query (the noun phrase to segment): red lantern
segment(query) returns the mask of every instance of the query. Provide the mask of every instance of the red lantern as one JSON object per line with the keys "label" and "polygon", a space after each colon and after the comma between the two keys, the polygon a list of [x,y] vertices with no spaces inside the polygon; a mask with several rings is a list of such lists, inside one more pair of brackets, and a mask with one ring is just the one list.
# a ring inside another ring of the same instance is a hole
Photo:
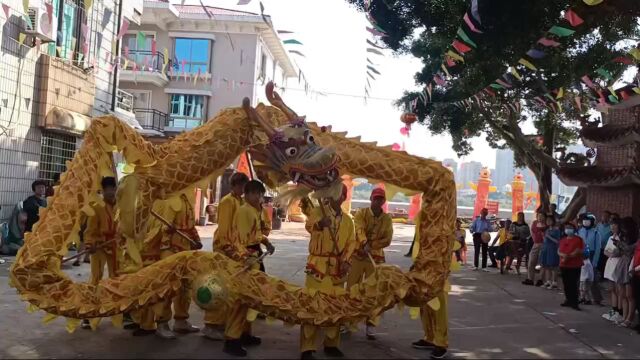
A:
{"label": "red lantern", "polygon": [[413,123],[417,121],[417,117],[415,113],[407,112],[405,113],[403,113],[401,117],[401,121],[405,124],[407,128],[410,128]]}

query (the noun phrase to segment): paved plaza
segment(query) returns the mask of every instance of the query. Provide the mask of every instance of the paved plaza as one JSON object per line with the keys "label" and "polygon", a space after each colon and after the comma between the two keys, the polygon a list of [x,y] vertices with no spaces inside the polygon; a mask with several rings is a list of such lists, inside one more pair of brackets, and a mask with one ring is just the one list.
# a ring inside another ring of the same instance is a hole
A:
{"label": "paved plaza", "polygon": [[[564,298],[560,292],[521,285],[519,276],[493,273],[475,272],[468,266],[451,275],[452,289],[450,296],[450,358],[640,358],[640,336],[631,330],[613,326],[599,316],[607,309],[590,306],[579,312],[558,306]],[[72,335],[66,332],[63,318],[46,325],[41,323],[44,312],[29,314],[13,289],[8,286],[8,269],[12,258],[7,258],[8,262],[0,266],[0,358],[227,358],[222,351],[222,343],[208,340],[198,334],[180,336],[175,340],[163,340],[154,336],[134,339],[129,332],[112,327],[109,321],[103,321],[96,332],[78,329]],[[420,322],[411,318],[407,308],[402,311],[394,309],[385,314],[378,329],[378,339],[374,341],[365,340],[364,331],[343,337],[342,347],[348,358],[402,358],[411,359],[428,358],[429,352],[412,349],[410,343],[422,337]],[[304,277],[303,269],[307,254],[307,237],[301,224],[285,223],[282,231],[273,231],[272,238],[277,248],[276,253],[265,261],[269,273],[296,284],[302,284]],[[249,358],[299,358],[298,347],[299,327],[286,327],[279,321],[256,320],[253,331],[264,340],[262,346],[249,349]],[[402,255],[408,250],[413,233],[413,225],[395,225],[394,241],[387,251],[388,262],[409,269],[410,260]],[[79,282],[88,278],[89,266],[85,264],[80,268],[64,267],[66,271]],[[210,249],[213,226],[200,229],[206,249]],[[203,311],[192,305],[191,320],[195,325],[202,325]],[[317,357],[322,359],[322,352],[318,352]]]}

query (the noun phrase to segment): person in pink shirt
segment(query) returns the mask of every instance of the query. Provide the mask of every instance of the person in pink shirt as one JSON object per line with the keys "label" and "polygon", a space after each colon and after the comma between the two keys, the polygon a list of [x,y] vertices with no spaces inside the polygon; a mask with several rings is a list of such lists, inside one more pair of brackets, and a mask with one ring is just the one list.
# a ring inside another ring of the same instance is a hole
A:
{"label": "person in pink shirt", "polygon": [[[534,285],[536,266],[539,264],[539,259],[544,241],[544,235],[547,228],[545,212],[539,211],[536,215],[536,219],[532,224],[531,229],[531,233],[533,244],[529,254],[527,268],[528,269],[527,278],[522,283],[525,285]],[[544,281],[540,278],[535,284],[537,286],[542,286]]]}

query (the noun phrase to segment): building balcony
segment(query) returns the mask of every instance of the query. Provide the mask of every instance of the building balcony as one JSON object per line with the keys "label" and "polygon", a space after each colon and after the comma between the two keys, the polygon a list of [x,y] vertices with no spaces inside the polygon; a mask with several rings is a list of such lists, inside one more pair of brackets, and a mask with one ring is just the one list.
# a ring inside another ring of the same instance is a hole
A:
{"label": "building balcony", "polygon": [[33,103],[38,106],[35,110],[38,126],[47,129],[80,136],[89,126],[95,99],[95,77],[91,72],[57,58],[48,56],[40,56],[37,62],[36,72],[37,84],[37,101]]}
{"label": "building balcony", "polygon": [[134,129],[143,136],[148,137],[164,137],[163,125],[167,120],[167,114],[161,112],[153,109],[144,109],[134,108],[134,96],[128,92],[118,89],[116,95],[116,105],[114,115]]}
{"label": "building balcony", "polygon": [[138,122],[142,128],[147,130],[151,130],[163,133],[168,120],[168,115],[162,112],[155,109],[150,109],[134,108],[133,111]]}
{"label": "building balcony", "polygon": [[124,61],[121,63],[122,69],[120,76],[120,82],[135,82],[139,84],[150,84],[159,87],[165,87],[169,82],[166,72],[169,68],[170,64],[168,63],[163,72],[164,61],[165,61],[164,55],[159,52],[153,54],[152,51],[140,50],[133,50],[129,52],[126,65]]}

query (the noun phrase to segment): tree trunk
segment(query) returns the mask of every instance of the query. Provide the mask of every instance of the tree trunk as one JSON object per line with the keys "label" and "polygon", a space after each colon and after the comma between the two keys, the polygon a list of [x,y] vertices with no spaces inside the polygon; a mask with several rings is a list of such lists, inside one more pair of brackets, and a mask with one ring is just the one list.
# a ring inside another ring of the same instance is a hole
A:
{"label": "tree trunk", "polygon": [[565,209],[561,215],[561,221],[562,223],[570,221],[576,217],[582,207],[586,205],[587,193],[586,188],[582,187],[579,187],[570,202]]}
{"label": "tree trunk", "polygon": [[[550,205],[550,197],[552,193],[552,181],[553,169],[545,163],[541,161],[539,165],[540,167],[540,175],[537,179],[539,185],[540,203],[538,205],[538,209],[548,213]],[[555,128],[553,124],[554,118],[548,116],[545,120],[545,124],[543,128],[542,138],[543,141],[542,146],[544,153],[548,156],[552,157],[553,155],[555,140]]]}

